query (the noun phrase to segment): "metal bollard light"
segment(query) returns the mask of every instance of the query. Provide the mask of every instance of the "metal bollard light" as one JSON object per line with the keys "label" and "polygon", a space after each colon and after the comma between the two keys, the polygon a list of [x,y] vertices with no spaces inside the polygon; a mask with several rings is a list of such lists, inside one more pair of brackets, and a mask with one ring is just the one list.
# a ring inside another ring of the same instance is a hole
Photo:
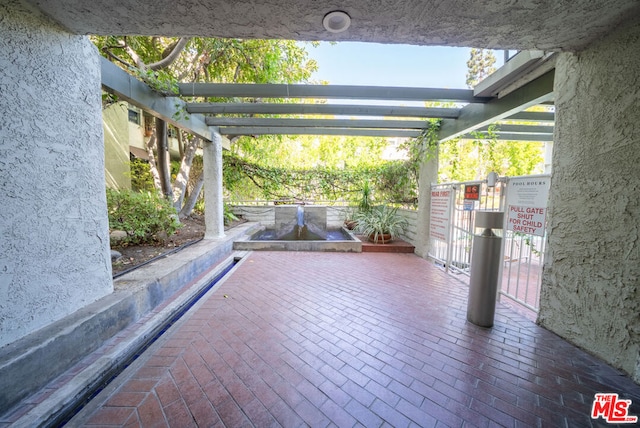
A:
{"label": "metal bollard light", "polygon": [[494,229],[502,230],[504,213],[492,211],[476,211],[475,228],[483,229],[481,234],[474,235],[471,261],[469,294],[467,310],[467,321],[482,327],[492,327],[494,321],[500,265],[500,258],[502,237],[494,233]]}

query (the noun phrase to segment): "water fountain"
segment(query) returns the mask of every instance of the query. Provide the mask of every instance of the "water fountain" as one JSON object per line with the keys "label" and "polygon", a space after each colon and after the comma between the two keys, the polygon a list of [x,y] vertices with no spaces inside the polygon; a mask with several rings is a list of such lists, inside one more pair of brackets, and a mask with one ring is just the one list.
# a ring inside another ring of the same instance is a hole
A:
{"label": "water fountain", "polygon": [[234,250],[273,250],[296,251],[335,251],[360,252],[362,243],[349,231],[344,228],[327,228],[327,206],[304,205],[281,205],[274,207],[275,224],[273,228],[264,227],[249,237],[234,242]]}

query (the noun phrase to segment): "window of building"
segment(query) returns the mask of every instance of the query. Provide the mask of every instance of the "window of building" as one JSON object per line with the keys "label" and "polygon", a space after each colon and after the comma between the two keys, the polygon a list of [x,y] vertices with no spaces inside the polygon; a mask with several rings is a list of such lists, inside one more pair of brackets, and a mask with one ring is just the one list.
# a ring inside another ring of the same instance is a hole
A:
{"label": "window of building", "polygon": [[140,112],[137,110],[132,109],[128,109],[128,119],[129,121],[138,125],[140,125]]}

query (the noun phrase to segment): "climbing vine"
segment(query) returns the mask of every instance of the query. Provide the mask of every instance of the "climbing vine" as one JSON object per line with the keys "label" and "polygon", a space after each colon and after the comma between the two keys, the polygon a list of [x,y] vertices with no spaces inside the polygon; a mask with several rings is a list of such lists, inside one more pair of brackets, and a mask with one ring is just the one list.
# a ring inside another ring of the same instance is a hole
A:
{"label": "climbing vine", "polygon": [[440,121],[432,121],[429,126],[419,137],[407,141],[399,148],[408,154],[405,160],[381,161],[371,165],[363,165],[336,167],[292,168],[276,167],[248,161],[236,154],[225,152],[223,171],[225,189],[230,200],[241,201],[260,199],[289,201],[307,201],[311,200],[334,201],[355,201],[360,195],[365,183],[371,188],[374,201],[394,202],[406,205],[416,205],[418,196],[418,177],[420,164],[436,154],[437,146],[437,132]]}
{"label": "climbing vine", "polygon": [[235,155],[225,152],[223,170],[224,186],[231,200],[245,200],[260,199],[288,201],[310,201],[314,200],[333,201],[354,201],[359,195],[364,184],[369,182],[376,200],[394,201],[409,204],[415,203],[417,196],[417,180],[408,161],[390,161],[371,166],[341,168],[321,167],[302,169],[264,166],[246,161]]}

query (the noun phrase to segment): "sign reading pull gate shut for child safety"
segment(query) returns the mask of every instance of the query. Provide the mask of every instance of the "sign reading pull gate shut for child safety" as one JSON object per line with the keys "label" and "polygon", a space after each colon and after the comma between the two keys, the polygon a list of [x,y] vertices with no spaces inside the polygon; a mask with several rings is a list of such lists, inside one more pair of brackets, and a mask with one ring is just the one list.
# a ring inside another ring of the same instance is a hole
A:
{"label": "sign reading pull gate shut for child safety", "polygon": [[523,178],[513,178],[509,180],[507,191],[507,230],[539,236],[544,236],[546,217],[548,194],[550,179],[549,177],[527,177]]}

